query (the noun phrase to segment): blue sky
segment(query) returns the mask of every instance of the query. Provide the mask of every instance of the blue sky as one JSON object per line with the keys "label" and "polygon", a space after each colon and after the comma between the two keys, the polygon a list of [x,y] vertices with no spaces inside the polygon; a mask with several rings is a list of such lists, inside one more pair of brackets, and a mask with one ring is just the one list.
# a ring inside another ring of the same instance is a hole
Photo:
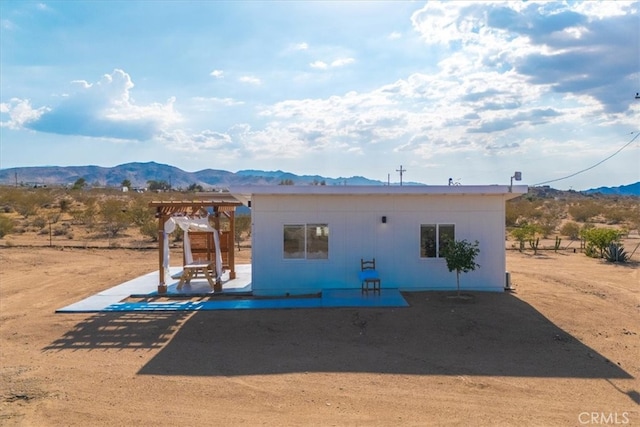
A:
{"label": "blue sky", "polygon": [[600,165],[574,177],[550,183],[554,188],[577,189],[627,184],[640,180],[640,138],[632,141],[640,129],[640,46],[640,2],[435,2],[117,1],[57,1],[41,2],[1,0],[0,11],[0,168],[52,165],[116,165],[134,161],[167,163],[189,171],[211,168],[235,171],[246,169],[279,170],[336,177],[360,175],[373,179],[399,181],[397,170],[402,164],[406,181],[445,185],[450,177],[464,184],[507,184],[514,171],[522,171],[524,184],[532,185],[561,178],[587,168],[624,149]]}

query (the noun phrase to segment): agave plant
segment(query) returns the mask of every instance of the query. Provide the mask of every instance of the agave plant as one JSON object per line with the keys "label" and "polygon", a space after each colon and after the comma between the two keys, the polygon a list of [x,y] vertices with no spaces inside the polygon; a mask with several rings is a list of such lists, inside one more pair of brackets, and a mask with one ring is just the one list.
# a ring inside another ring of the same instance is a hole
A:
{"label": "agave plant", "polygon": [[629,256],[625,251],[623,245],[618,243],[612,243],[605,249],[604,254],[606,260],[610,262],[621,262],[623,263],[629,261]]}

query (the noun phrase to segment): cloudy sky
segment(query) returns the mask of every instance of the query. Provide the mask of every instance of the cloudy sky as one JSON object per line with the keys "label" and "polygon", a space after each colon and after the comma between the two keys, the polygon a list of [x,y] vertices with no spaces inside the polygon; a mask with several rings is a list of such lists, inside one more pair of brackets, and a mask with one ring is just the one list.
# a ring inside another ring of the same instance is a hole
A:
{"label": "cloudy sky", "polygon": [[116,165],[134,161],[167,163],[189,171],[211,168],[233,171],[245,169],[279,170],[332,177],[361,175],[373,179],[398,181],[401,164],[405,181],[445,185],[450,177],[464,185],[508,183],[514,171],[522,171],[524,184],[533,185],[550,181],[554,188],[577,189],[626,184],[640,180],[640,124],[640,37],[640,2],[449,2],[193,1],[0,1],[0,168],[52,165]]}

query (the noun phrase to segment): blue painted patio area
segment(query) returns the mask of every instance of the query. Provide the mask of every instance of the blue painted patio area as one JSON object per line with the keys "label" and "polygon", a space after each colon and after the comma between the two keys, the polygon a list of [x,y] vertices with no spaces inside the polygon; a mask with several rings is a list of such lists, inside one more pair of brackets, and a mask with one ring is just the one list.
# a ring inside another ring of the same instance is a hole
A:
{"label": "blue painted patio area", "polygon": [[116,303],[104,308],[102,311],[112,312],[133,311],[197,311],[230,310],[283,309],[295,309],[353,307],[408,307],[408,303],[397,289],[384,289],[379,293],[363,292],[359,289],[333,289],[323,291],[320,296],[316,297],[297,298],[293,297],[281,298],[246,298],[199,301],[162,301],[126,302]]}
{"label": "blue painted patio area", "polygon": [[[352,307],[407,307],[408,304],[398,289],[383,289],[379,292],[363,292],[359,289],[326,289],[318,296],[300,297],[264,298],[251,297],[251,265],[241,265],[236,267],[236,279],[230,280],[227,274],[222,277],[222,293],[214,293],[205,280],[195,280],[178,291],[177,286],[181,272],[181,268],[171,268],[172,283],[168,283],[168,294],[158,295],[157,288],[159,275],[157,271],[145,275],[98,293],[68,306],[56,310],[57,313],[76,313],[142,311],[195,311],[228,310],[285,309]],[[131,297],[145,299],[164,297],[166,301],[123,301]],[[208,299],[198,301],[197,297]]]}

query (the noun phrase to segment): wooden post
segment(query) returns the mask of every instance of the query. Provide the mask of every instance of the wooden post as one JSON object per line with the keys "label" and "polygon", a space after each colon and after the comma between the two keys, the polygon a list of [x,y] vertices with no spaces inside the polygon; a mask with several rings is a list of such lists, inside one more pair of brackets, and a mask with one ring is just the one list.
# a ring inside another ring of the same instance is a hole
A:
{"label": "wooden post", "polygon": [[164,214],[158,212],[158,233],[159,255],[159,275],[158,294],[167,294],[167,286],[165,281],[164,258],[164,245],[166,237],[164,230],[164,225],[167,218]]}
{"label": "wooden post", "polygon": [[229,276],[230,280],[236,279],[235,262],[235,207],[233,211],[228,212],[230,228],[229,236],[228,251],[229,262],[230,270]]}

